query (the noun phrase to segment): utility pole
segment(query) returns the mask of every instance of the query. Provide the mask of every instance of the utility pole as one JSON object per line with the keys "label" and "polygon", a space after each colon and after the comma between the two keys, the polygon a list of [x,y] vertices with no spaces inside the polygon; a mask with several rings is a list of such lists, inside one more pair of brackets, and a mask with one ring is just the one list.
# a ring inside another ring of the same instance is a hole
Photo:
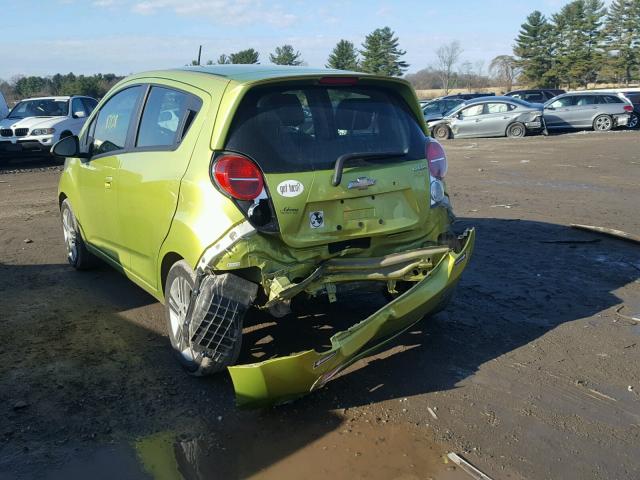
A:
{"label": "utility pole", "polygon": [[200,45],[197,59],[197,65],[200,66],[201,64],[201,59],[202,45]]}

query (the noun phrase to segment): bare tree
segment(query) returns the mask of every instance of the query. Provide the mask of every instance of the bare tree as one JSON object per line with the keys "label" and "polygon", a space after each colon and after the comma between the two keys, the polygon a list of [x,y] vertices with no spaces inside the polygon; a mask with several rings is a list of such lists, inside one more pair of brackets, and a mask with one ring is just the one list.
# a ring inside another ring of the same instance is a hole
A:
{"label": "bare tree", "polygon": [[470,93],[472,89],[472,84],[474,84],[475,80],[473,72],[473,66],[471,62],[467,60],[467,61],[462,62],[459,68],[459,72],[458,77],[463,81],[466,88]]}
{"label": "bare tree", "polygon": [[450,43],[442,46],[436,50],[438,62],[437,64],[442,87],[447,95],[451,87],[452,80],[455,75],[454,69],[463,51],[458,41],[453,41]]}
{"label": "bare tree", "polygon": [[499,55],[492,60],[489,67],[489,70],[491,74],[505,90],[505,92],[510,92],[518,75],[518,69],[515,58],[513,56],[505,55]]}

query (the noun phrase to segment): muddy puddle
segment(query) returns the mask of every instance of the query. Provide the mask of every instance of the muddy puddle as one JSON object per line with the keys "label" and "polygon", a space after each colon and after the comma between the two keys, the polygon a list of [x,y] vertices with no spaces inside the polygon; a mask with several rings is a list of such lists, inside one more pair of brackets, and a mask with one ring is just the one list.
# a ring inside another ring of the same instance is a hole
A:
{"label": "muddy puddle", "polygon": [[222,436],[216,431],[197,434],[162,432],[137,439],[129,444],[103,447],[87,456],[79,451],[77,458],[45,477],[57,480],[78,478],[107,479],[231,479],[243,478],[252,479],[321,479],[332,478],[402,479],[467,480],[469,476],[445,458],[447,450],[430,442],[419,431],[408,426],[360,424],[356,425],[346,421],[333,430],[309,442],[307,436],[289,425],[268,436],[260,432],[248,436],[246,431],[234,436]]}

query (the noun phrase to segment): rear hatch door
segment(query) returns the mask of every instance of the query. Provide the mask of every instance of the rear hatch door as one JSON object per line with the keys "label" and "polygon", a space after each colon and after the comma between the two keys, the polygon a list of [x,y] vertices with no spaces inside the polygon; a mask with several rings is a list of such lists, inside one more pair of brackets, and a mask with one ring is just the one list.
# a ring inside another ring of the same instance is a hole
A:
{"label": "rear hatch door", "polygon": [[[349,240],[365,242],[372,237],[426,228],[429,214],[429,171],[425,156],[425,135],[414,112],[390,82],[386,85],[324,85],[316,80],[255,87],[248,91],[238,108],[224,149],[241,153],[253,159],[262,169],[279,224],[281,237],[286,244],[298,248]],[[336,171],[336,162],[341,156],[346,158],[343,168]]]}

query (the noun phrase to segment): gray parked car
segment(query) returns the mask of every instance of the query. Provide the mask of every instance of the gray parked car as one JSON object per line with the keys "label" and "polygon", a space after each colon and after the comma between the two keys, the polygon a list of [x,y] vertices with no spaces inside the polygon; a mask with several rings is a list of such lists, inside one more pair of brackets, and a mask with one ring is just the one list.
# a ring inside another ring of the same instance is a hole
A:
{"label": "gray parked car", "polygon": [[495,137],[499,136],[522,137],[529,133],[539,132],[543,129],[542,118],[543,111],[541,105],[530,104],[521,100],[508,97],[494,96],[469,100],[452,111],[447,116],[440,120],[428,122],[432,134],[436,139],[481,137]]}
{"label": "gray parked car", "polygon": [[580,93],[569,93],[557,96],[544,105],[544,121],[548,130],[574,129],[592,128],[599,131],[607,131],[617,126],[627,126],[634,106],[624,97],[615,93],[587,92]]}

